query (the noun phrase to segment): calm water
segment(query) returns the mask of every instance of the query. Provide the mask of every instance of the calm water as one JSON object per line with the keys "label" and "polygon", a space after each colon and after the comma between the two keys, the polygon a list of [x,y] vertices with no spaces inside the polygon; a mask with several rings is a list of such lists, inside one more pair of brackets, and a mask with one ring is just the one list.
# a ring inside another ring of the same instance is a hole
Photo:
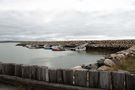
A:
{"label": "calm water", "polygon": [[72,68],[72,67],[84,64],[87,64],[94,63],[105,55],[104,53],[100,52],[101,53],[96,52],[92,52],[86,53],[87,52],[82,52],[78,53],[80,52],[68,51],[60,51],[58,52],[49,50],[41,49],[29,49],[24,47],[16,46],[15,47],[16,43],[0,43],[0,61],[3,62],[10,63],[27,64],[38,65],[47,66],[51,68]]}

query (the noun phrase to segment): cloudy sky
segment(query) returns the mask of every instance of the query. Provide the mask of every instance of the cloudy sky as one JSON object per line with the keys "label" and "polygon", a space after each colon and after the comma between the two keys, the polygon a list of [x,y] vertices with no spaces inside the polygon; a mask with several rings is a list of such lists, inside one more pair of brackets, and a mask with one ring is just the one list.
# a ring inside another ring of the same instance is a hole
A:
{"label": "cloudy sky", "polygon": [[0,41],[5,40],[74,40],[79,39],[83,40],[88,39],[86,40],[97,39],[95,40],[104,39],[134,39],[135,37],[135,0],[0,0]]}

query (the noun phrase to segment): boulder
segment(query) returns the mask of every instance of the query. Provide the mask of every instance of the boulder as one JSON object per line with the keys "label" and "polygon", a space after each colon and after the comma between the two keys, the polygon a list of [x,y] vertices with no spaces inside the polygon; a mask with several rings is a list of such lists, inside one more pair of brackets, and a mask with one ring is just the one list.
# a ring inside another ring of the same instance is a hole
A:
{"label": "boulder", "polygon": [[97,61],[97,66],[99,67],[103,65],[104,65],[104,59],[101,59]]}
{"label": "boulder", "polygon": [[103,65],[103,66],[100,67],[96,70],[101,71],[112,71],[114,69],[108,66]]}
{"label": "boulder", "polygon": [[127,57],[123,54],[117,54],[116,57],[116,59],[121,60],[125,59]]}
{"label": "boulder", "polygon": [[90,64],[85,66],[83,65],[82,64],[82,68],[85,69],[95,70],[99,67],[95,64]]}
{"label": "boulder", "polygon": [[110,59],[105,59],[104,62],[104,64],[111,67],[115,65],[115,63]]}
{"label": "boulder", "polygon": [[112,59],[112,60],[116,59],[117,54],[110,54],[110,57],[109,55],[108,59]]}
{"label": "boulder", "polygon": [[120,65],[118,64],[122,64],[124,60],[125,60],[127,56],[126,56],[123,54],[119,54],[115,53],[117,54],[111,54],[109,59],[111,59],[114,63]]}
{"label": "boulder", "polygon": [[125,51],[119,51],[121,52],[117,52],[117,54],[122,54],[126,56],[130,55],[129,54],[129,52]]}
{"label": "boulder", "polygon": [[133,46],[128,49],[129,50],[135,51],[135,46]]}

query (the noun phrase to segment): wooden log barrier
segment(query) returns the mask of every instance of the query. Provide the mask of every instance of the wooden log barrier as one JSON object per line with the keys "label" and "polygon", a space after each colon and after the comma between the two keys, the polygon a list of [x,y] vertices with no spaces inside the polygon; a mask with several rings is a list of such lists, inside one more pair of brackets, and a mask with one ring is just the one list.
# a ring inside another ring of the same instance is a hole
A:
{"label": "wooden log barrier", "polygon": [[32,72],[31,66],[27,65],[22,65],[22,78],[26,78],[31,79],[31,70]]}
{"label": "wooden log barrier", "polygon": [[56,74],[57,82],[58,83],[64,83],[63,74],[63,70],[62,69],[58,69],[56,72],[57,76]]}
{"label": "wooden log barrier", "polygon": [[76,70],[74,74],[75,78],[75,85],[80,86],[87,87],[87,71]]}
{"label": "wooden log barrier", "polygon": [[38,66],[36,65],[32,65],[31,75],[31,79],[38,80],[37,75],[37,70]]}
{"label": "wooden log barrier", "polygon": [[63,70],[63,76],[64,84],[73,85],[73,70]]}
{"label": "wooden log barrier", "polygon": [[98,88],[99,86],[99,72],[97,71],[89,71],[89,87],[92,88]]}
{"label": "wooden log barrier", "polygon": [[37,73],[36,71],[37,75],[37,80],[44,81],[48,81],[48,76],[47,78],[48,71],[48,67],[44,66],[38,66],[37,69]]}
{"label": "wooden log barrier", "polygon": [[111,76],[110,72],[99,72],[99,88],[107,90],[111,89]]}
{"label": "wooden log barrier", "polygon": [[15,76],[22,77],[22,64],[15,64]]}
{"label": "wooden log barrier", "polygon": [[40,81],[54,83],[70,85],[85,87],[94,88],[98,88],[108,90],[135,90],[135,74],[131,73],[119,72],[114,72],[96,71],[79,70],[75,70],[69,69],[71,70],[63,69],[47,69],[49,68],[45,66],[29,65],[16,64],[10,63],[0,63],[0,74],[12,76],[16,76],[22,78],[26,78],[28,79]]}
{"label": "wooden log barrier", "polygon": [[15,70],[15,64],[11,63],[2,63],[2,68],[1,66],[2,70],[2,74],[14,76]]}
{"label": "wooden log barrier", "polygon": [[2,62],[0,62],[0,74],[2,74]]}
{"label": "wooden log barrier", "polygon": [[50,69],[48,70],[49,76],[49,82],[54,83],[58,82],[57,81],[57,71],[54,69]]}
{"label": "wooden log barrier", "polygon": [[126,74],[125,73],[117,72],[112,72],[112,76],[111,74],[112,78],[111,77],[112,81],[112,89],[115,90],[125,90],[125,76]]}
{"label": "wooden log barrier", "polygon": [[[129,90],[135,90],[135,74],[126,74],[126,89]],[[119,90],[120,90],[120,89],[119,88]]]}

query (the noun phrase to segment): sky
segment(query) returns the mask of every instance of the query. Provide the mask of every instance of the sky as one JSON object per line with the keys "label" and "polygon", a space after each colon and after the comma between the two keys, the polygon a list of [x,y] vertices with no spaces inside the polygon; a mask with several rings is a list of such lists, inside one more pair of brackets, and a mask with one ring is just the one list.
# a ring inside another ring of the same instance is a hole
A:
{"label": "sky", "polygon": [[0,41],[9,40],[93,40],[124,39],[135,39],[135,0],[0,0]]}

